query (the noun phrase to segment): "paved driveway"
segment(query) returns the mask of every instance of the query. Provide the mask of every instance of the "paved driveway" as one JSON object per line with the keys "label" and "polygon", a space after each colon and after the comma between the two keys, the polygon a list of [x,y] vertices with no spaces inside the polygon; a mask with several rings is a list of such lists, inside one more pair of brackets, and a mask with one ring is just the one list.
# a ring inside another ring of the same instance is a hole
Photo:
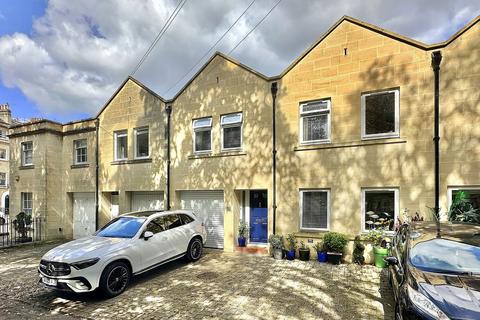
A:
{"label": "paved driveway", "polygon": [[118,297],[108,300],[103,299],[96,294],[78,296],[58,293],[41,288],[37,285],[37,264],[41,255],[54,245],[49,245],[0,250],[0,319],[55,319],[78,318],[109,319],[201,319],[205,318],[238,319],[393,319],[393,299],[384,273],[371,266],[360,267],[353,265],[332,266],[320,264],[313,261],[307,263],[299,261],[276,261],[269,257],[230,253],[209,249],[198,263],[174,262],[137,277],[125,293]]}

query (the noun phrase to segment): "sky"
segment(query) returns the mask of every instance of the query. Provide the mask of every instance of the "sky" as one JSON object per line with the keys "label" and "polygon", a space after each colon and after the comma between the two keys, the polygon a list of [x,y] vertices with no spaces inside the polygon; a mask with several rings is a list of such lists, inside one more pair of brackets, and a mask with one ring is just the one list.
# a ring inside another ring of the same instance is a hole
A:
{"label": "sky", "polygon": [[[86,118],[96,114],[127,76],[131,74],[140,60],[175,9],[183,0],[0,0],[0,103],[9,103],[14,116],[25,119],[33,117],[46,118],[62,122]],[[241,62],[267,75],[277,75],[284,69],[343,15],[348,15],[429,44],[444,41],[466,24],[480,14],[480,0],[371,0],[365,1],[343,0],[330,1],[318,0],[282,0],[261,24],[244,41],[240,42],[279,0],[186,0],[175,18],[134,76],[164,98],[171,98],[195,73],[216,50],[227,54],[234,48],[230,55]],[[212,50],[208,51],[251,3],[252,5],[230,31]]]}

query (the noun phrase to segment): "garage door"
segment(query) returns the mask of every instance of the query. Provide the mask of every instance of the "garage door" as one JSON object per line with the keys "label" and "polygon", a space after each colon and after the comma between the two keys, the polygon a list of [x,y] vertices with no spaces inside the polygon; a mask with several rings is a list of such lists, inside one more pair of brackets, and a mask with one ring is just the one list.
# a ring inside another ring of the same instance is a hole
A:
{"label": "garage door", "polygon": [[75,239],[91,235],[95,232],[95,193],[73,193],[73,235],[74,239]]}
{"label": "garage door", "polygon": [[163,210],[163,192],[132,192],[131,205],[131,210],[134,211],[157,210]]}
{"label": "garage door", "polygon": [[191,210],[204,221],[207,232],[207,237],[206,246],[214,248],[223,248],[224,242],[224,200],[223,191],[183,191],[181,194],[181,199],[182,209]]}

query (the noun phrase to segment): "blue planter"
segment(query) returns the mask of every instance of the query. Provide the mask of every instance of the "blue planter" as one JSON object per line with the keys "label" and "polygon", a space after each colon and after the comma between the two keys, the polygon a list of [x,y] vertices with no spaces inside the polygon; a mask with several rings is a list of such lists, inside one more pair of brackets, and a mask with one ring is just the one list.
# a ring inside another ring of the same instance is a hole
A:
{"label": "blue planter", "polygon": [[239,247],[245,247],[246,245],[246,238],[244,237],[239,237],[238,239],[238,243]]}
{"label": "blue planter", "polygon": [[317,260],[320,262],[327,262],[327,252],[317,251]]}
{"label": "blue planter", "polygon": [[295,258],[295,250],[290,250],[292,251],[287,251],[286,254],[286,259],[289,260],[294,260]]}

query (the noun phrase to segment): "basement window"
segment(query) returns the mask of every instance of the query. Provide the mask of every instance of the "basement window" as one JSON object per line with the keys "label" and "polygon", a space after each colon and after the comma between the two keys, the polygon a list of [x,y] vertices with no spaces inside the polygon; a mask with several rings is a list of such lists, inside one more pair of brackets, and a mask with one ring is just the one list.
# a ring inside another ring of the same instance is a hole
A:
{"label": "basement window", "polygon": [[233,114],[224,115],[221,117],[222,135],[222,150],[226,151],[234,149],[240,149],[242,146],[242,113],[237,113]]}
{"label": "basement window", "polygon": [[193,129],[194,133],[193,137],[194,151],[196,153],[200,153],[211,152],[211,141],[212,137],[211,133],[212,127],[212,117],[207,117],[209,118],[204,118],[193,120]]}
{"label": "basement window", "polygon": [[399,205],[398,189],[364,189],[362,197],[363,225],[363,231],[367,231],[382,228],[387,231],[394,231],[395,223],[398,215]]}
{"label": "basement window", "polygon": [[149,157],[149,130],[148,126],[143,128],[139,128],[135,129],[135,158],[140,159]]}
{"label": "basement window", "polygon": [[83,164],[87,163],[87,141],[86,139],[83,139],[79,140],[75,140],[74,143],[74,164]]}
{"label": "basement window", "polygon": [[321,100],[300,104],[300,143],[305,144],[330,142],[331,100],[329,99],[323,99]]}
{"label": "basement window", "polygon": [[302,190],[300,193],[300,229],[307,231],[317,231],[328,230],[329,228],[330,202],[329,204],[330,190]]}
{"label": "basement window", "polygon": [[127,130],[122,130],[124,131],[119,131],[114,133],[114,146],[115,160],[126,160],[128,157],[128,135]]}
{"label": "basement window", "polygon": [[393,90],[362,94],[361,98],[361,135],[362,139],[375,139],[384,138],[399,137],[399,90],[397,89]]}
{"label": "basement window", "polygon": [[29,141],[30,142],[24,142],[21,144],[22,158],[22,166],[28,166],[33,165],[33,142]]}

